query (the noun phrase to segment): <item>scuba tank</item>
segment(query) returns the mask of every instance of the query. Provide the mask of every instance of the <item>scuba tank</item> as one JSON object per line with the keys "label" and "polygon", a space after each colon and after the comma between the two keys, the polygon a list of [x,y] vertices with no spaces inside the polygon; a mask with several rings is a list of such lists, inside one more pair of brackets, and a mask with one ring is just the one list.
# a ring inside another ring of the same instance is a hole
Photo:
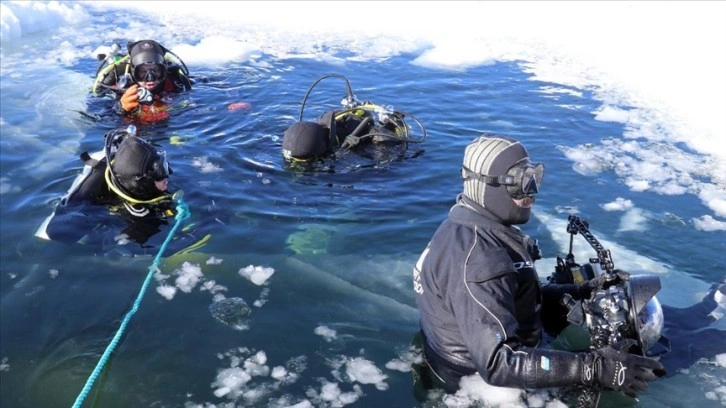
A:
{"label": "scuba tank", "polygon": [[100,62],[96,72],[94,84],[92,90],[93,96],[101,96],[110,91],[117,93],[122,92],[128,81],[129,69],[130,71],[129,57],[121,52],[121,48],[116,42],[110,46],[108,54],[101,53],[97,54],[97,58]]}
{"label": "scuba tank", "polygon": [[110,48],[108,55],[101,53],[97,54],[97,58],[100,62],[105,60],[107,65],[110,65],[114,63],[119,61],[123,56],[120,46],[116,43],[113,43]]}
{"label": "scuba tank", "polygon": [[[106,184],[104,177],[108,163],[107,157],[114,153],[121,139],[107,134],[104,149],[91,153],[85,152],[79,155],[84,164],[81,171],[76,177],[68,190],[61,198],[51,214],[41,224],[34,235],[39,238],[47,240],[58,240],[68,242],[76,242],[84,235],[83,231],[60,230],[59,225],[72,223],[71,221],[82,217],[74,212],[71,207],[80,206],[86,203],[95,203],[103,192]],[[135,126],[130,126],[125,130],[129,134],[136,134]]]}

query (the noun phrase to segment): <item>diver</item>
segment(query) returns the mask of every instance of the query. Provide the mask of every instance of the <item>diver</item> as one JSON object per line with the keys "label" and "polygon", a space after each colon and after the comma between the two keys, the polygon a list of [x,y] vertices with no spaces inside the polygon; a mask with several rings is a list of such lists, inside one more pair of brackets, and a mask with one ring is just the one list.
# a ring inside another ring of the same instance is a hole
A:
{"label": "diver", "polygon": [[[345,77],[335,74],[326,74],[315,81],[308,90],[303,100],[298,121],[284,131],[282,146],[283,157],[290,163],[308,163],[346,151],[359,150],[365,146],[378,145],[406,145],[410,143],[422,143],[426,138],[426,129],[412,114],[392,109],[390,106],[381,106],[368,101],[362,102],[356,99],[349,82]],[[303,113],[307,99],[316,85],[329,76],[343,79],[346,83],[347,95],[342,101],[343,109],[326,111],[318,117],[316,121],[303,121]],[[415,137],[406,117],[411,118],[418,126],[422,132],[419,137]]]}
{"label": "diver", "polygon": [[[533,261],[542,257],[537,244],[517,226],[528,222],[536,195],[540,192],[544,169],[543,164],[530,161],[529,154],[520,142],[506,137],[484,135],[473,140],[465,149],[461,172],[464,189],[413,267],[413,291],[420,314],[420,331],[413,341],[423,352],[425,362],[414,369],[417,386],[413,390],[417,397],[425,390],[437,388],[449,393],[457,393],[462,377],[477,374],[489,385],[523,389],[582,387],[590,390],[614,390],[633,398],[647,387],[649,382],[665,375],[665,367],[656,359],[632,351],[633,339],[629,338],[599,347],[588,342],[581,347],[567,350],[542,343],[547,315],[553,312],[543,298],[586,300],[597,290],[626,277],[626,273],[604,274],[577,284],[541,283]],[[593,397],[599,399],[599,391]]]}
{"label": "diver", "polygon": [[[136,242],[142,245],[176,214],[169,186],[169,177],[172,173],[164,151],[157,150],[153,145],[137,136],[135,125],[124,129],[113,130],[105,134],[104,150],[91,154],[84,152],[81,156],[84,166],[82,173],[78,176],[67,193],[39,229],[35,236],[47,239],[69,243],[80,243],[97,244],[98,234],[108,227],[104,220],[92,216],[99,206],[104,206],[123,220],[127,226],[119,233],[113,233],[114,244],[124,245],[130,241]],[[110,211],[106,210],[98,214],[105,218]]]}
{"label": "diver", "polygon": [[94,96],[110,95],[115,99],[113,110],[129,119],[137,119],[142,122],[154,122],[168,118],[172,94],[192,90],[192,80],[185,64],[178,56],[153,39],[127,43],[128,55],[121,55],[119,45],[114,44],[109,55],[99,54],[100,63],[92,90]]}

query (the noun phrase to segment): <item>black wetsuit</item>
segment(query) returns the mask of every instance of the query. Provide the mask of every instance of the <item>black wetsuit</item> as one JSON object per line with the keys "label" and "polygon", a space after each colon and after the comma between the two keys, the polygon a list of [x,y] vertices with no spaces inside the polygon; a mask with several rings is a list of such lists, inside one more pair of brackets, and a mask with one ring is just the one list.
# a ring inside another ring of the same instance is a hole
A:
{"label": "black wetsuit", "polygon": [[107,165],[105,159],[96,163],[88,164],[93,167],[91,173],[85,178],[74,192],[63,199],[60,205],[56,208],[54,221],[47,226],[47,233],[50,239],[70,243],[76,242],[91,231],[98,229],[98,225],[104,225],[108,215],[108,209],[120,216],[128,226],[120,233],[126,233],[130,240],[143,244],[152,236],[160,231],[160,226],[168,224],[168,218],[174,215],[174,204],[170,198],[151,204],[136,204],[127,202],[111,190],[106,182],[104,175]]}
{"label": "black wetsuit", "polygon": [[[533,262],[534,242],[517,227],[504,225],[486,210],[461,195],[446,219],[440,226],[414,268],[414,288],[417,305],[421,315],[420,321],[426,359],[438,377],[444,382],[443,387],[448,392],[456,392],[461,377],[478,372],[489,385],[519,388],[546,388],[580,384],[583,373],[585,354],[538,348],[542,337],[542,288]],[[545,290],[560,293],[578,290],[575,285],[551,285]]]}

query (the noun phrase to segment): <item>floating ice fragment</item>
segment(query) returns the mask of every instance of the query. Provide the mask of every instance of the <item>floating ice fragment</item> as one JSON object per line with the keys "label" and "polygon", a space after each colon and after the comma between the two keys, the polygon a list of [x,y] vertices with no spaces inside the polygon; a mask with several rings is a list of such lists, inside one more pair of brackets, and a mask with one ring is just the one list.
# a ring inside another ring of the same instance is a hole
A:
{"label": "floating ice fragment", "polygon": [[242,298],[234,297],[232,298],[227,298],[216,301],[209,306],[209,310],[213,317],[220,322],[226,325],[234,327],[246,327],[246,318],[250,315],[251,310],[245,301]]}

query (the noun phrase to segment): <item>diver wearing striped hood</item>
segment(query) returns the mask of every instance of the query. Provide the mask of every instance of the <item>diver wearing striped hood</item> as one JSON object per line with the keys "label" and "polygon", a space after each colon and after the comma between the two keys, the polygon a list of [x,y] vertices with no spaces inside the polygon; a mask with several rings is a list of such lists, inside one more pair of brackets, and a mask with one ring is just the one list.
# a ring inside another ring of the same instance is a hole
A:
{"label": "diver wearing striped hood", "polygon": [[469,205],[473,206],[477,212],[488,214],[505,225],[514,225],[527,223],[543,177],[544,167],[541,163],[530,164],[528,153],[522,144],[511,139],[502,137],[492,138],[482,138],[479,143],[472,143],[466,147],[462,169],[462,177],[464,181],[463,200]]}
{"label": "diver wearing striped hood", "polygon": [[515,225],[528,223],[535,197],[539,193],[544,171],[543,164],[530,162],[528,152],[520,142],[506,137],[485,135],[474,140],[466,147],[462,166],[463,192],[433,236],[413,269],[414,296],[421,315],[419,342],[423,348],[426,364],[414,368],[424,388],[439,387],[450,393],[457,392],[461,377],[478,374],[488,385],[526,389],[565,387],[579,385],[598,387],[619,391],[633,397],[647,387],[647,383],[666,373],[663,365],[656,360],[609,346],[593,350],[587,348],[569,351],[540,347],[543,336],[543,319],[553,313],[543,301],[543,297],[562,299],[565,292],[577,300],[589,297],[592,289],[599,286],[598,277],[579,285],[541,284],[534,262],[541,257],[536,243]]}

